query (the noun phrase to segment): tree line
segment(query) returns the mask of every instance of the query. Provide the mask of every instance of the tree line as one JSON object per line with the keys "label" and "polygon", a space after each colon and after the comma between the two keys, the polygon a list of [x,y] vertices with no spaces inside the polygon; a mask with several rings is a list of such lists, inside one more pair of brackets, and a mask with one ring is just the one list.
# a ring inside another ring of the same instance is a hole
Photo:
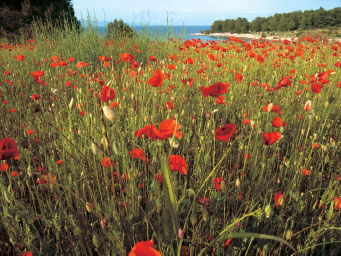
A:
{"label": "tree line", "polygon": [[307,30],[312,29],[334,27],[341,27],[341,7],[335,8],[331,10],[326,10],[321,7],[318,10],[296,11],[288,13],[278,14],[268,17],[257,17],[251,23],[245,18],[230,19],[214,21],[208,33],[221,32],[241,33],[256,32],[279,31]]}

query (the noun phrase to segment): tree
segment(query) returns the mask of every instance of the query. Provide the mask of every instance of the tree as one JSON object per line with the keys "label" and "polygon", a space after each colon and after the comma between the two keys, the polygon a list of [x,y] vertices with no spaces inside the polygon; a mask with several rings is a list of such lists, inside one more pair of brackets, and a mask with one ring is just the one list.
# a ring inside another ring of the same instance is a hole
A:
{"label": "tree", "polygon": [[124,36],[129,37],[131,37],[136,36],[136,32],[127,24],[123,22],[124,21],[120,19],[120,20],[115,19],[114,22],[110,22],[107,26],[108,33],[110,37],[115,37],[115,38]]}
{"label": "tree", "polygon": [[66,19],[68,24],[72,23],[79,28],[81,23],[76,19],[74,10],[70,0],[2,0],[0,7],[0,35],[6,35],[11,37],[19,35],[23,31],[30,34],[31,26],[34,21],[51,22],[53,26],[58,25],[64,25],[63,21]]}

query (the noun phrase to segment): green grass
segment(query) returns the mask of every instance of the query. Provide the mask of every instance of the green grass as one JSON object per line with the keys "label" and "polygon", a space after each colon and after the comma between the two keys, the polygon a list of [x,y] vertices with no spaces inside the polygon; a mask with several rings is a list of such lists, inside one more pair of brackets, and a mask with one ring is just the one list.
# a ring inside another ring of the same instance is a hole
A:
{"label": "green grass", "polygon": [[[35,255],[126,255],[138,241],[154,240],[154,247],[164,255],[332,255],[340,249],[340,217],[340,175],[341,166],[340,143],[341,125],[340,121],[341,71],[335,64],[340,60],[340,45],[335,42],[307,41],[256,41],[248,43],[240,40],[211,43],[153,40],[144,35],[132,38],[115,38],[111,40],[93,29],[79,33],[74,29],[49,29],[36,25],[32,43],[23,40],[18,45],[3,43],[0,48],[0,139],[11,136],[16,142],[20,155],[19,160],[9,159],[0,161],[2,168],[0,179],[0,253],[17,255],[30,250]],[[181,140],[173,135],[166,139],[137,138],[134,133],[152,122],[158,129],[160,122],[172,118],[180,124]],[[218,82],[229,83],[228,92],[223,95],[225,104],[218,104],[215,97],[203,97],[201,86],[207,87]],[[314,75],[331,69],[320,94],[313,92],[308,79]],[[236,124],[237,130],[226,143],[215,138],[214,131],[228,123]],[[172,155],[178,155],[185,158],[187,175],[172,170],[167,158]],[[263,145],[263,133],[278,131],[284,136],[271,146]],[[166,75],[160,88],[152,87],[148,82],[157,68]],[[104,84],[115,90],[116,97],[106,102],[101,101],[101,92]],[[273,89],[282,78],[288,76],[292,84],[275,91],[267,90],[266,83]],[[132,158],[129,152],[139,147],[151,161]],[[108,121],[102,111],[104,105],[112,107],[115,117],[113,122]],[[132,54],[139,65],[123,62],[119,56],[123,53]],[[280,113],[266,112],[262,109],[269,103],[279,105]],[[288,125],[277,128],[272,126],[272,120],[279,115]],[[30,74],[36,71],[44,71],[38,82]],[[98,59],[101,55],[112,59],[105,65]],[[218,191],[214,182],[217,177],[223,178]],[[111,164],[104,168],[102,158],[110,158]],[[305,104],[310,99],[313,108],[305,112]],[[281,190],[283,195],[276,205],[275,196]],[[243,81],[237,82],[234,75],[242,73]],[[264,63],[257,62],[257,55],[264,56]],[[224,242],[230,237],[232,241],[225,249]],[[14,56],[25,55],[24,60],[18,61]],[[88,66],[76,67],[78,62],[88,63]],[[193,85],[181,81],[193,78]],[[32,100],[33,93],[39,95],[39,100]],[[304,175],[302,169],[310,170],[310,175]],[[150,61],[148,56],[154,56],[158,61]],[[185,63],[190,56],[194,64]],[[163,182],[156,180],[163,174]],[[168,69],[172,63],[176,69]]]}

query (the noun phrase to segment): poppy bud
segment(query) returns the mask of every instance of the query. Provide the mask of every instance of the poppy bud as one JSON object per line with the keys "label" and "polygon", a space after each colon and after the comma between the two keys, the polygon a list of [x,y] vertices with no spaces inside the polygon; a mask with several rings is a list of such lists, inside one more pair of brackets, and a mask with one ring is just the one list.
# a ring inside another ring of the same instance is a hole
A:
{"label": "poppy bud", "polygon": [[73,105],[74,99],[75,98],[71,98],[70,102],[68,108],[69,106],[70,111],[71,110]]}
{"label": "poppy bud", "polygon": [[273,103],[270,103],[268,106],[268,111],[266,112],[271,112],[271,111],[273,107]]}
{"label": "poppy bud", "polygon": [[286,240],[290,240],[291,239],[293,235],[293,231],[289,229],[286,233],[286,238],[285,236]]}
{"label": "poppy bud", "polygon": [[240,185],[240,179],[238,177],[235,183],[236,187],[238,188]]}
{"label": "poppy bud", "polygon": [[91,146],[92,152],[96,155],[98,151],[98,148],[95,143],[92,143]]}
{"label": "poppy bud", "polygon": [[105,146],[107,149],[109,145],[109,144],[108,140],[104,137],[101,139],[101,144]]}
{"label": "poppy bud", "polygon": [[305,111],[307,111],[307,112],[311,109],[312,103],[309,99],[305,104],[305,108],[304,106]]}
{"label": "poppy bud", "polygon": [[114,113],[111,109],[110,107],[106,106],[104,106],[102,110],[103,110],[104,115],[109,121],[113,122],[115,118]]}

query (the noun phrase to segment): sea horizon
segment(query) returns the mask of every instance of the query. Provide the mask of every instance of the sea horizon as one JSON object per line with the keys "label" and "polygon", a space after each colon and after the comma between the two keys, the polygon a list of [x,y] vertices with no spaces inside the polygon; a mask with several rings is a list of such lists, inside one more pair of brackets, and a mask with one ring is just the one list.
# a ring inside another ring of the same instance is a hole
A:
{"label": "sea horizon", "polygon": [[[180,38],[185,41],[194,39],[195,40],[199,39],[204,42],[208,41],[212,41],[225,40],[229,37],[223,37],[221,38],[212,36],[204,35],[196,35],[194,34],[209,30],[211,27],[211,25],[146,25],[135,25],[127,24],[131,27],[138,33],[140,33],[144,30],[148,31],[148,35],[155,39],[158,38],[168,39],[173,38],[175,39]],[[92,26],[96,27],[101,34],[105,33],[106,27],[109,22],[93,22]],[[86,27],[88,26],[83,23]]]}

